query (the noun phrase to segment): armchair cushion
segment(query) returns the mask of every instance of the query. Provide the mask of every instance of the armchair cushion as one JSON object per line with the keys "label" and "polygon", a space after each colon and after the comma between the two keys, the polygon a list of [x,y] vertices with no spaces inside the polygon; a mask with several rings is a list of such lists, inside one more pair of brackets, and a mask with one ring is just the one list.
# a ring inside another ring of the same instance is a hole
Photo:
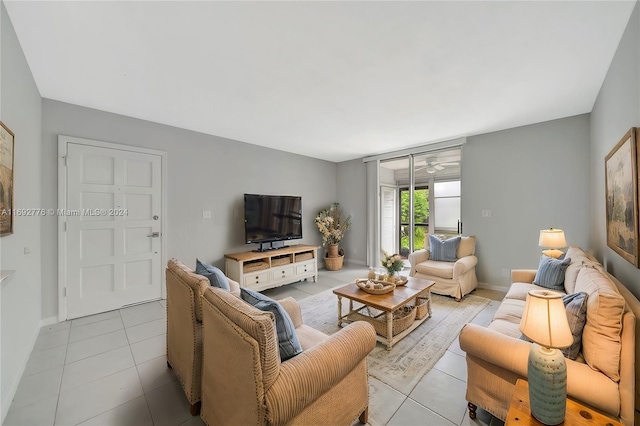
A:
{"label": "armchair cushion", "polygon": [[196,266],[195,270],[196,274],[202,275],[209,279],[210,283],[214,286],[225,290],[230,291],[230,286],[227,278],[221,270],[213,266],[200,261],[199,259],[196,259]]}
{"label": "armchair cushion", "polygon": [[572,260],[566,256],[563,260],[559,260],[543,255],[540,259],[538,270],[534,279],[533,284],[561,292],[565,292],[564,284],[565,272],[571,261]]}
{"label": "armchair cushion", "polygon": [[469,256],[475,255],[475,249],[476,239],[474,234],[473,236],[461,237],[459,245],[458,244],[457,255],[458,259],[460,259]]}
{"label": "armchair cushion", "polygon": [[453,275],[454,263],[448,262],[443,262],[431,260],[426,260],[416,265],[416,271],[420,273],[429,275],[433,275],[444,278],[452,279]]}
{"label": "armchair cushion", "polygon": [[253,306],[265,312],[270,312],[274,315],[275,319],[278,341],[279,350],[281,362],[300,354],[303,350],[296,333],[294,325],[290,317],[284,308],[276,301],[262,294],[246,288],[241,288],[241,298]]}
{"label": "armchair cushion", "polygon": [[435,261],[440,261],[455,262],[457,259],[457,251],[461,237],[458,236],[443,240],[434,235],[430,234],[429,237],[430,252],[431,252],[430,258]]}

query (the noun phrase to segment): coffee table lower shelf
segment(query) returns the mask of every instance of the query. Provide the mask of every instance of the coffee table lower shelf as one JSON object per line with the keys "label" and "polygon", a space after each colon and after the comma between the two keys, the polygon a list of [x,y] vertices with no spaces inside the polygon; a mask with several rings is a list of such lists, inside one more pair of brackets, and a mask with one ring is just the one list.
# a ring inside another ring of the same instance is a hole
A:
{"label": "coffee table lower shelf", "polygon": [[[351,323],[357,321],[365,321],[373,325],[376,330],[376,339],[381,343],[385,344],[387,350],[391,350],[394,344],[401,340],[431,316],[430,305],[428,308],[428,313],[419,319],[415,319],[415,307],[409,316],[414,318],[406,325],[401,325],[404,318],[400,319],[394,319],[392,312],[382,312],[373,316],[361,313],[361,311],[368,311],[370,307],[365,305],[353,310],[353,302],[350,300],[349,312],[345,315],[341,315],[339,319],[339,325]],[[430,299],[426,302],[430,304]],[[341,304],[339,299],[339,306]]]}

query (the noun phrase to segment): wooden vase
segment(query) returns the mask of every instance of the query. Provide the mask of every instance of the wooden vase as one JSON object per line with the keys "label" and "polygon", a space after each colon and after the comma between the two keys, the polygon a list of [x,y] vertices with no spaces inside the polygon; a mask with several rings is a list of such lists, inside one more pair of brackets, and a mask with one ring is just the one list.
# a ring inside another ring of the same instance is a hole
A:
{"label": "wooden vase", "polygon": [[339,248],[338,244],[329,244],[328,247],[328,256],[329,258],[333,258],[340,257],[339,252]]}

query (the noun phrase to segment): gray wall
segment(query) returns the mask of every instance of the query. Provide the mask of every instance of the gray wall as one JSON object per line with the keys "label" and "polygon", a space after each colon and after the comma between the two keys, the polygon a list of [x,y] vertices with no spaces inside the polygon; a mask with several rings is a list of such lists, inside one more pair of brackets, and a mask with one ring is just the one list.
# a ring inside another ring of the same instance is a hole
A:
{"label": "gray wall", "polygon": [[640,12],[637,3],[610,67],[591,114],[591,185],[592,190],[591,207],[592,216],[590,245],[598,259],[606,266],[607,270],[613,274],[633,292],[635,296],[640,298],[640,270],[609,248],[606,242],[606,223],[604,158],[630,128],[640,126]]}
{"label": "gray wall", "polygon": [[[586,114],[467,138],[467,143],[463,146],[462,179],[462,217],[465,235],[477,235],[478,275],[479,281],[492,287],[508,287],[510,278],[502,275],[502,269],[537,268],[541,249],[537,244],[540,229],[553,227],[565,229],[568,243],[587,248],[589,242],[590,208],[589,168],[590,164],[589,140],[590,116]],[[357,217],[366,217],[366,169],[362,159],[338,164],[338,187],[339,201],[349,206],[350,213]],[[350,253],[365,253],[358,260],[366,260],[366,229],[361,232],[354,232],[345,239],[345,249]],[[481,218],[482,209],[491,209],[491,218]]]}
{"label": "gray wall", "polygon": [[352,224],[341,244],[345,251],[345,257],[349,262],[366,265],[366,258],[367,254],[366,247],[367,213],[366,215],[366,167],[362,160],[359,159],[355,160],[343,162],[337,164],[337,200],[341,205],[347,215],[351,215]]}
{"label": "gray wall", "polygon": [[[314,223],[316,213],[336,200],[336,164],[150,122],[45,99],[43,104],[42,135],[42,204],[48,208],[57,206],[57,135],[61,134],[166,151],[168,157],[167,220],[168,256],[177,258],[191,266],[197,257],[223,268],[223,253],[249,250],[257,246],[244,244],[243,193],[256,193],[300,195],[303,201],[303,239],[290,242],[321,245],[321,237]],[[56,217],[46,217],[42,224],[43,257],[42,268],[47,271],[46,278],[42,283],[42,316],[46,318],[57,315],[57,232]],[[202,210],[211,210],[213,217],[210,221],[202,219]]]}
{"label": "gray wall", "polygon": [[[15,274],[2,283],[0,316],[1,330],[1,379],[0,394],[3,420],[7,411],[39,329],[41,317],[41,268],[40,219],[35,217],[14,217],[14,234],[0,238],[0,269],[5,270],[15,270]],[[0,72],[1,92],[0,98],[1,120],[15,135],[14,162],[14,208],[39,208],[41,192],[40,183],[40,169],[41,155],[40,140],[41,118],[41,98],[3,3],[0,7],[1,68]]]}
{"label": "gray wall", "polygon": [[[507,286],[511,280],[502,274],[502,269],[537,268],[541,249],[537,244],[540,230],[551,227],[564,229],[568,244],[584,247],[589,243],[590,205],[589,176],[589,115],[581,115],[477,136],[469,137],[463,148],[462,177],[462,215],[465,235],[477,235],[478,281],[494,286]],[[480,213],[484,209],[490,209],[493,216],[483,218]]]}

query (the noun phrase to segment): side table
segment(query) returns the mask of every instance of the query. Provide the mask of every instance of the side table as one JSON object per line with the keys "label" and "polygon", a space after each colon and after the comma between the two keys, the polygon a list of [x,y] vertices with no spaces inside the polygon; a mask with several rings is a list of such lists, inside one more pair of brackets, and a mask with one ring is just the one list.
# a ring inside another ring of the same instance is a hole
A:
{"label": "side table", "polygon": [[[531,415],[529,400],[528,381],[518,378],[505,423],[505,426],[545,426]],[[563,425],[607,426],[622,426],[620,422],[612,418],[569,398],[567,398],[566,413]]]}

